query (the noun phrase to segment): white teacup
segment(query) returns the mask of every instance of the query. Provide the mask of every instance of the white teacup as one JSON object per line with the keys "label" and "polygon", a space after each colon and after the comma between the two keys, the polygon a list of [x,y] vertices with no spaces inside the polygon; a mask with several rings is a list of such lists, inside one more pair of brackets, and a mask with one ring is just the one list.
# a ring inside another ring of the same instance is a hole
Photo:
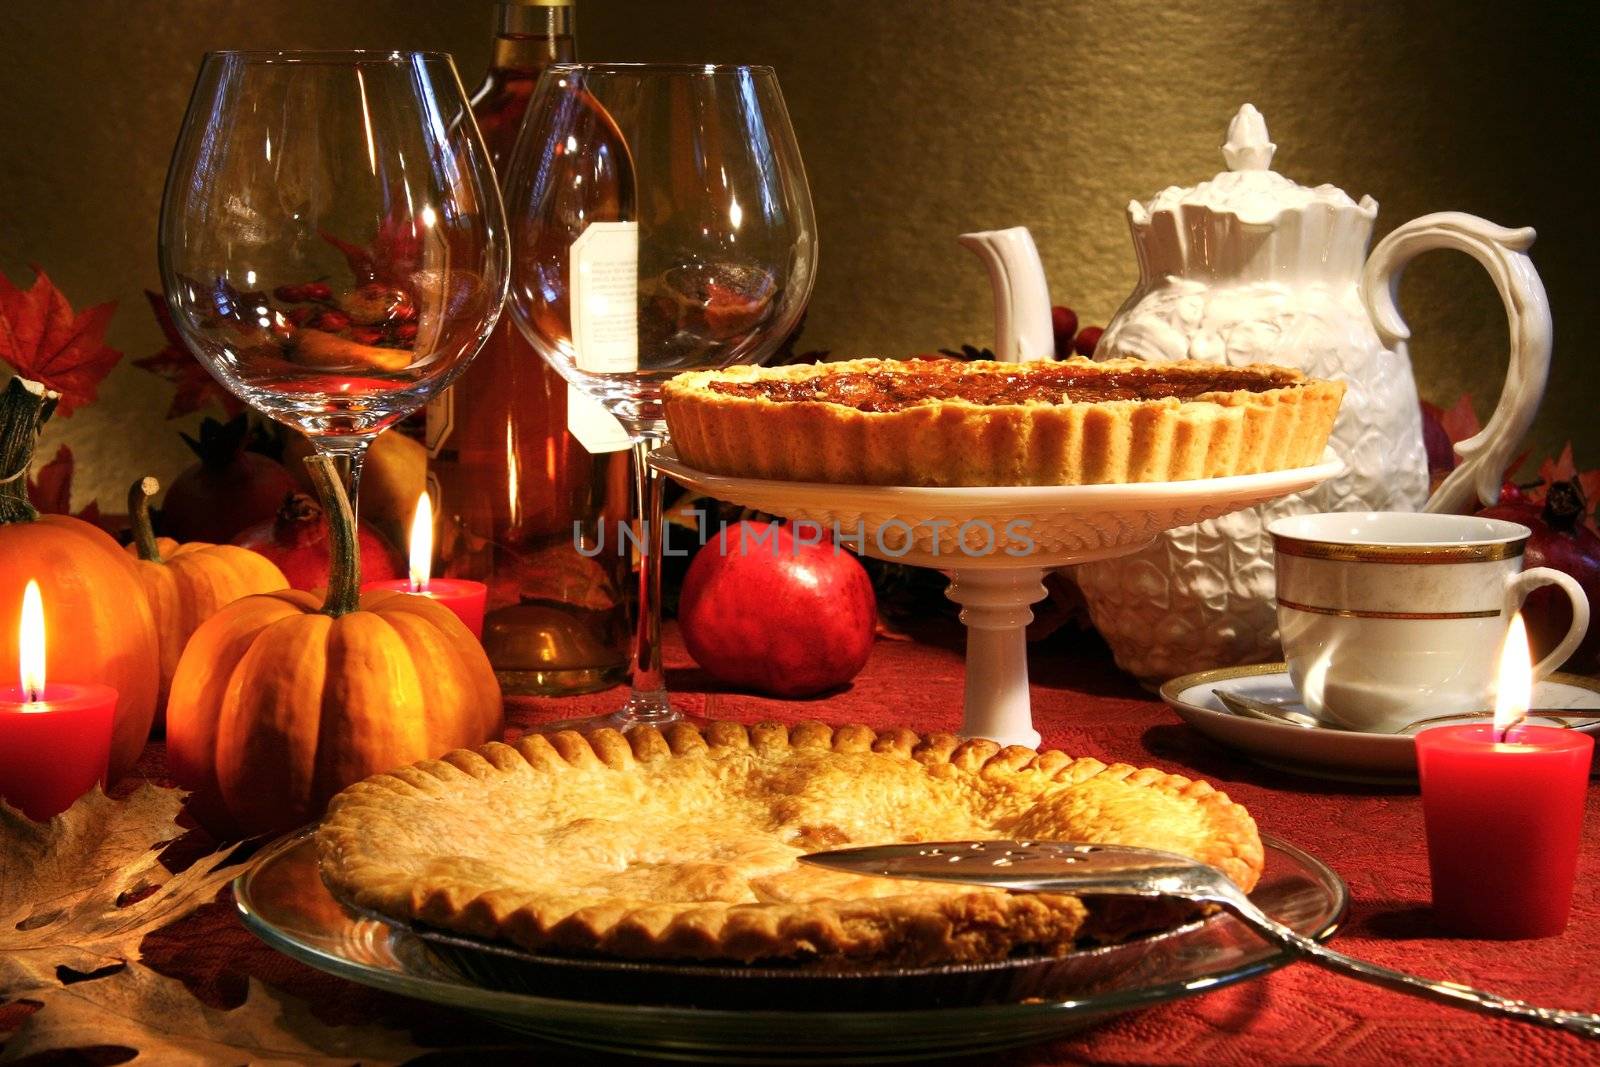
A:
{"label": "white teacup", "polygon": [[1529,528],[1497,519],[1428,513],[1351,512],[1300,515],[1278,519],[1269,526],[1276,552],[1276,584],[1280,633],[1292,682],[1313,714],[1354,730],[1394,733],[1419,718],[1493,708],[1501,646],[1512,617],[1532,588],[1559,585],[1573,602],[1573,623],[1561,643],[1535,666],[1535,679],[1549,675],[1580,644],[1589,623],[1589,603],[1580,585],[1565,573],[1549,568],[1521,569]]}

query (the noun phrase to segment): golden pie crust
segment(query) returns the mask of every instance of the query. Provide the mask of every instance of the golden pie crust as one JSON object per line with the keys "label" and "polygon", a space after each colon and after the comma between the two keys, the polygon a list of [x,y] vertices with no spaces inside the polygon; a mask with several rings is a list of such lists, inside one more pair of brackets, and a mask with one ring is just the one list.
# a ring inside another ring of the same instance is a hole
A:
{"label": "golden pie crust", "polygon": [[1344,383],[1307,378],[1293,369],[1261,364],[1235,368],[1194,361],[1155,364],[1130,359],[1029,362],[860,359],[846,362],[686,373],[669,380],[664,391],[665,414],[677,455],[691,467],[719,475],[833,483],[922,486],[1061,485],[1190,480],[1310,466],[1320,461],[1345,390]]}
{"label": "golden pie crust", "polygon": [[[494,743],[369,778],[337,795],[316,835],[323,878],[341,899],[384,915],[540,951],[660,959],[926,964],[1063,953],[1110,930],[1097,928],[1094,912],[1072,895],[1019,893],[841,874],[796,862],[807,851],[894,841],[1018,837],[1132,844],[1179,852],[1219,867],[1245,890],[1255,885],[1264,860],[1250,814],[1209,785],[1159,771],[940,735],[815,723],[743,725],[718,721],[700,729],[691,725],[529,736],[512,745]],[[1127,910],[1110,907],[1106,924],[1127,926]]]}

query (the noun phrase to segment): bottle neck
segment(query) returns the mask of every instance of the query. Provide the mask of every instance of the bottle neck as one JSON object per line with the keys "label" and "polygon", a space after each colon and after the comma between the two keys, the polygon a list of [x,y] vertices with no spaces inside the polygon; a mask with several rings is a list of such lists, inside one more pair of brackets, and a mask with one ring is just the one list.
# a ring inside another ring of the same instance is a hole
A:
{"label": "bottle neck", "polygon": [[490,74],[535,76],[552,62],[572,62],[576,57],[574,30],[574,8],[571,3],[519,0],[499,0],[496,37],[490,64]]}

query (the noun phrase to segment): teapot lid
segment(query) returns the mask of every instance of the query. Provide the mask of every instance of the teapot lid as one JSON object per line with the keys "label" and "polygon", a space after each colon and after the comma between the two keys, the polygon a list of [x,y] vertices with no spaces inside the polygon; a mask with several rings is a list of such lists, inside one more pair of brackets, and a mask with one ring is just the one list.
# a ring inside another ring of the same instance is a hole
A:
{"label": "teapot lid", "polygon": [[1328,183],[1307,188],[1269,168],[1277,146],[1269,139],[1265,119],[1252,104],[1246,103],[1231,120],[1222,150],[1229,169],[1191,188],[1169,186],[1144,203],[1132,201],[1127,209],[1134,227],[1148,226],[1156,213],[1180,214],[1184,208],[1198,208],[1232,216],[1247,224],[1271,224],[1286,212],[1300,212],[1313,207],[1350,210],[1375,218],[1377,203],[1369,196],[1364,196],[1359,204],[1341,189]]}

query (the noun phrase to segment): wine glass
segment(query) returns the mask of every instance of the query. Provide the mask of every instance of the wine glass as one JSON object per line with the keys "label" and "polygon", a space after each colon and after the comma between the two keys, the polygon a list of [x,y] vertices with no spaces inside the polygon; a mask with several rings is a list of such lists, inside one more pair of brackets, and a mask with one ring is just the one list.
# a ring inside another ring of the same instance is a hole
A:
{"label": "wine glass", "polygon": [[814,216],[803,166],[775,73],[768,67],[735,65],[559,64],[548,68],[534,91],[505,184],[512,249],[511,301],[517,323],[543,358],[618,419],[633,442],[642,548],[630,698],[604,722],[620,727],[678,719],[665,691],[659,643],[663,481],[648,457],[668,436],[660,399],[664,382],[680,372],[756,363],[768,358],[797,327],[813,286],[817,251]]}
{"label": "wine glass", "polygon": [[362,458],[375,435],[415,410],[459,375],[489,336],[503,305],[509,269],[503,210],[492,167],[451,57],[435,52],[215,52],[205,56],[169,169],[161,213],[159,255],[166,300],[177,329],[214,378],[259,411],[307,435],[318,451],[336,459],[354,508]]}

